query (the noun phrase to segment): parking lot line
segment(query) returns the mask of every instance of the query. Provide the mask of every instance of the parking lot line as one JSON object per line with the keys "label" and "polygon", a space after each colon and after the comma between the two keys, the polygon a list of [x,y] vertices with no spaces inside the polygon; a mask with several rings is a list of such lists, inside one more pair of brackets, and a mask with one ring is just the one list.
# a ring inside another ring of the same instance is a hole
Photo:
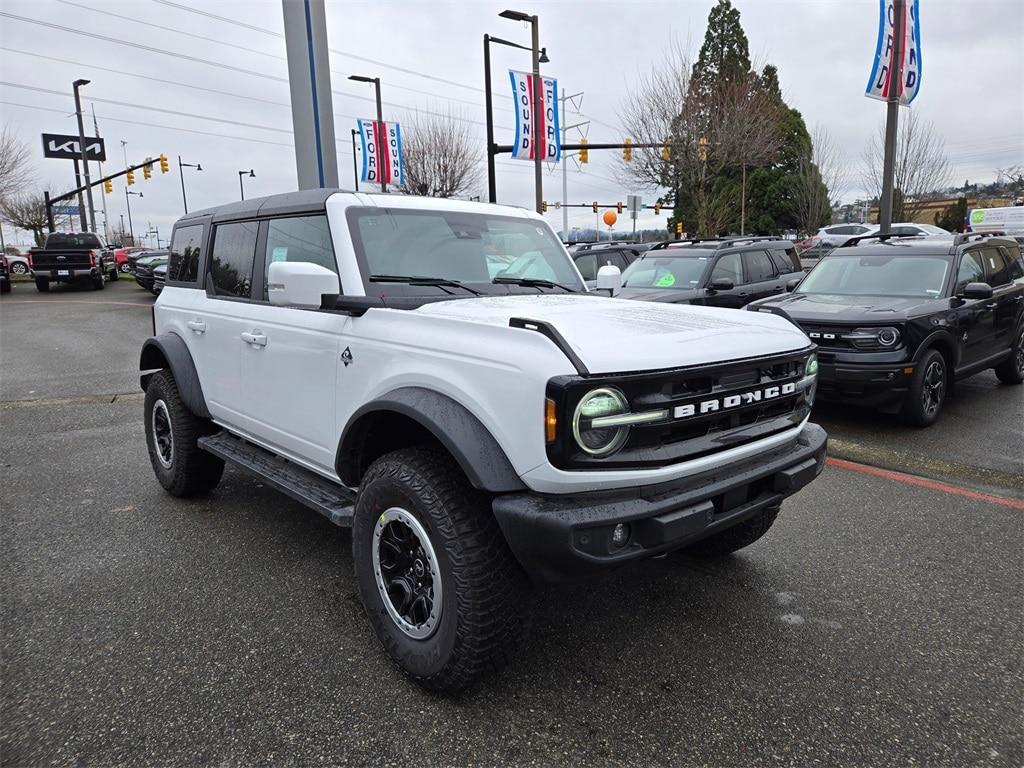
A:
{"label": "parking lot line", "polygon": [[899,472],[879,468],[835,458],[827,458],[827,464],[840,468],[863,473],[907,484],[1004,506],[1024,511],[1024,501],[981,492]]}

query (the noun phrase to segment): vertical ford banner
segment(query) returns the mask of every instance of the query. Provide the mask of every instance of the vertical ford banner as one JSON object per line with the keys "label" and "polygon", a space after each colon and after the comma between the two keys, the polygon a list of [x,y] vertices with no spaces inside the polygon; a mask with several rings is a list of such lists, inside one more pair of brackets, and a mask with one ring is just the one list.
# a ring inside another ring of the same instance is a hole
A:
{"label": "vertical ford banner", "polygon": [[538,120],[540,131],[539,155],[544,161],[555,162],[560,160],[561,151],[558,106],[558,87],[556,79],[542,78],[543,104],[539,110],[535,102],[534,79],[532,73],[509,71],[516,111],[516,130],[512,153],[512,159],[534,160],[537,155],[538,148],[534,147],[534,120]]}
{"label": "vertical ford banner", "polygon": [[[901,106],[909,106],[918,93],[921,79],[921,50],[919,5],[918,0],[906,0],[904,7],[903,34],[904,40],[902,46],[897,46],[894,38],[895,0],[880,0],[879,28],[873,65],[865,96],[886,101],[894,91],[899,94]],[[895,60],[898,55],[902,57],[902,83],[892,83],[892,74],[895,69]]]}
{"label": "vertical ford banner", "polygon": [[[377,184],[383,183],[401,186],[404,182],[404,171],[402,159],[402,142],[399,122],[387,122],[379,123],[374,120],[364,120],[357,120],[360,135],[363,161],[362,165],[361,182]],[[378,135],[384,140],[378,142]]]}

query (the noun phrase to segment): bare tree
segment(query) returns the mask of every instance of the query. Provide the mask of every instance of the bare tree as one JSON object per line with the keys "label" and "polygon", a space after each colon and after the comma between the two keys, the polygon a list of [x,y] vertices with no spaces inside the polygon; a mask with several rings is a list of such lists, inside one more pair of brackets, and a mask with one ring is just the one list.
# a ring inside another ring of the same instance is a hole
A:
{"label": "bare tree", "polygon": [[444,116],[432,114],[418,113],[403,128],[403,155],[405,182],[401,190],[409,194],[447,198],[466,193],[479,187],[482,178],[479,143],[468,122],[451,113]]}
{"label": "bare tree", "polygon": [[0,200],[17,193],[30,180],[30,151],[28,146],[15,135],[12,128],[5,124],[0,131]]}
{"label": "bare tree", "polygon": [[[931,121],[923,121],[914,110],[906,110],[900,120],[894,167],[893,221],[912,221],[924,208],[928,200],[949,184],[950,169],[944,142]],[[863,181],[865,188],[876,197],[881,198],[885,127],[883,122],[863,153]]]}
{"label": "bare tree", "polygon": [[792,199],[794,216],[803,231],[813,232],[830,221],[832,206],[838,204],[847,183],[847,171],[829,134],[823,126],[817,125],[812,134],[812,155],[801,159],[797,171],[792,178]]}
{"label": "bare tree", "polygon": [[44,232],[47,225],[45,202],[42,193],[35,192],[12,195],[0,199],[0,219],[16,227],[27,230],[33,233],[37,245],[43,245],[45,238]]}

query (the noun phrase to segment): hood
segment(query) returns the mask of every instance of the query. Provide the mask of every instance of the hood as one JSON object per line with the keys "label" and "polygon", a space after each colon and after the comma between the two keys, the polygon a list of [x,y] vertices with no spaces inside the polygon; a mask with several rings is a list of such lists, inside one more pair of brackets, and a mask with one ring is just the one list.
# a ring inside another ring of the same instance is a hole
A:
{"label": "hood", "polygon": [[795,320],[802,320],[828,322],[880,322],[904,320],[918,308],[932,303],[937,300],[918,297],[846,296],[825,294],[815,295],[797,293],[756,303],[757,306],[771,305],[780,307]]}
{"label": "hood", "polygon": [[616,298],[643,301],[671,303],[692,301],[704,297],[705,293],[703,289],[646,288],[638,288],[624,287],[616,294]]}
{"label": "hood", "polygon": [[709,307],[642,302],[582,295],[556,295],[547,294],[475,298],[431,303],[412,311],[416,315],[508,327],[511,317],[548,322],[562,335],[591,372],[597,374],[672,368],[758,357],[803,349],[811,345],[804,333],[783,318],[775,315]]}

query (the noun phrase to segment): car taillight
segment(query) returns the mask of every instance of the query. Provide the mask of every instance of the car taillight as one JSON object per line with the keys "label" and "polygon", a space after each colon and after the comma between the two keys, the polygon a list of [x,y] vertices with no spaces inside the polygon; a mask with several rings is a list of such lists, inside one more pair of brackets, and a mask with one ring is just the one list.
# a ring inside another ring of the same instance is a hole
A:
{"label": "car taillight", "polygon": [[30,270],[35,268],[33,262],[32,255],[30,252],[28,255],[28,265]]}
{"label": "car taillight", "polygon": [[89,254],[90,256],[90,266],[94,268],[97,264],[97,256],[96,251],[90,250]]}

